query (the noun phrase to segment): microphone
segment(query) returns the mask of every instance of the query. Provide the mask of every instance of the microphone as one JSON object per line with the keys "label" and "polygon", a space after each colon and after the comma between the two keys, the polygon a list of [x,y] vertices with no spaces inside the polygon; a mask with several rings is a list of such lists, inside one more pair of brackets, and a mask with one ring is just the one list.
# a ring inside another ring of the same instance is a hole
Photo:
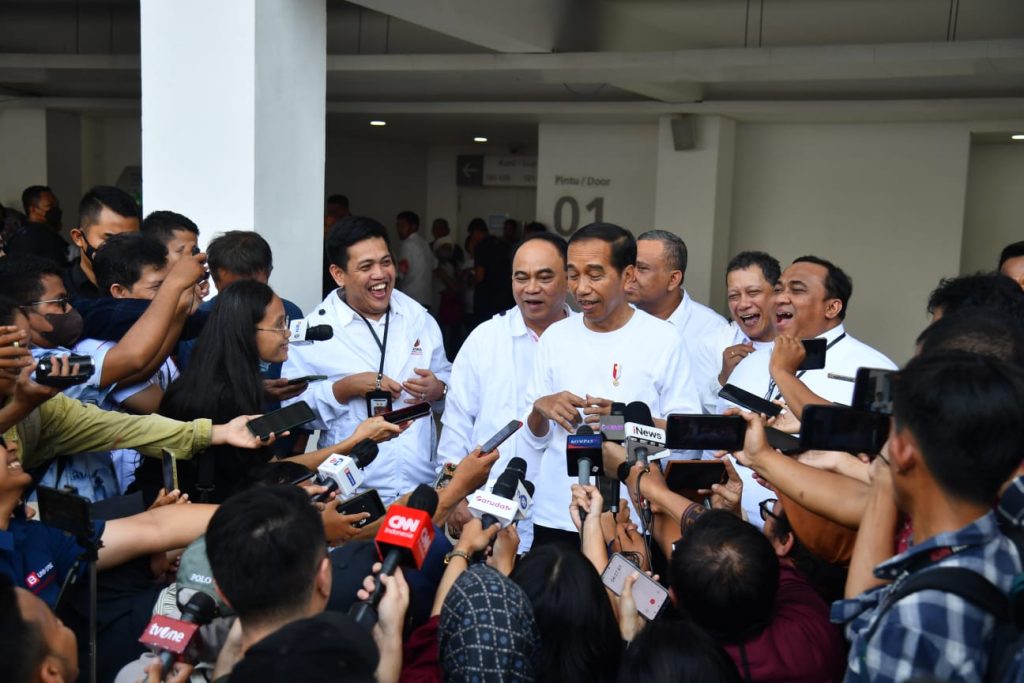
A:
{"label": "microphone", "polygon": [[403,566],[417,569],[421,568],[435,535],[432,519],[438,504],[437,492],[429,486],[421,484],[413,491],[406,506],[392,505],[378,530],[375,540],[378,552],[382,560],[382,567],[374,582],[374,591],[368,600],[355,603],[348,613],[368,631],[378,622],[377,607],[384,593],[379,576],[393,575],[397,567]]}
{"label": "microphone", "polygon": [[653,420],[649,407],[644,403],[637,400],[627,405],[625,412],[625,442],[627,450],[627,462],[631,463],[639,461],[646,469],[651,455],[665,450],[665,434],[664,430],[654,427]]}
{"label": "microphone", "polygon": [[305,319],[289,322],[289,328],[290,332],[289,343],[296,345],[302,345],[318,341],[325,341],[333,338],[333,328],[330,324],[310,325]]}
{"label": "microphone", "polygon": [[353,447],[349,455],[333,454],[317,467],[317,484],[327,486],[327,491],[312,497],[313,502],[326,502],[332,492],[337,491],[344,498],[351,496],[359,487],[365,479],[364,468],[374,461],[379,451],[377,444],[370,439],[365,439]]}
{"label": "microphone", "polygon": [[526,462],[522,457],[512,458],[489,492],[481,488],[469,497],[469,509],[473,515],[480,518],[484,529],[498,523],[502,529],[515,520],[520,511],[519,487],[525,476]]}
{"label": "microphone", "polygon": [[192,642],[198,629],[211,621],[218,611],[215,599],[204,592],[195,592],[182,610],[181,620],[154,614],[139,640],[143,643],[157,649],[162,672],[168,672],[176,659],[183,654]]}
{"label": "microphone", "polygon": [[610,415],[601,416],[600,427],[600,432],[605,440],[620,443],[625,440],[624,429],[626,404],[618,402],[612,402]]}
{"label": "microphone", "polygon": [[601,449],[602,439],[601,434],[595,434],[588,425],[581,425],[574,434],[567,435],[566,440],[567,468],[568,476],[576,475],[581,486],[590,486],[592,470],[596,467],[601,474],[602,453]]}

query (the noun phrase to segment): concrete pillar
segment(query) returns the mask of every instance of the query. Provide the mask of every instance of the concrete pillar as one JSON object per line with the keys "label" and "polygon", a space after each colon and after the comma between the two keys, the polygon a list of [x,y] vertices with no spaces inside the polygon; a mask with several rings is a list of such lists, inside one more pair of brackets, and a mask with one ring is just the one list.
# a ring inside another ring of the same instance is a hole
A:
{"label": "concrete pillar", "polygon": [[266,238],[274,251],[275,269],[271,283],[277,292],[307,310],[320,300],[324,187],[326,67],[326,0],[141,0],[141,44],[144,212],[167,209],[186,214],[200,226],[202,245],[218,232],[234,229],[254,229]]}
{"label": "concrete pillar", "polygon": [[4,163],[0,163],[0,204],[21,210],[21,193],[27,186],[35,184],[47,184],[47,140],[46,111],[42,109],[0,109],[0,156],[4,157]]}
{"label": "concrete pillar", "polygon": [[693,149],[677,151],[674,146],[671,121],[673,117],[664,117],[659,120],[654,226],[681,235],[688,247],[688,266],[685,279],[685,287],[693,298],[721,312],[726,312],[724,270],[730,256],[728,252],[731,221],[735,121],[721,116],[695,116],[694,121],[695,145]]}

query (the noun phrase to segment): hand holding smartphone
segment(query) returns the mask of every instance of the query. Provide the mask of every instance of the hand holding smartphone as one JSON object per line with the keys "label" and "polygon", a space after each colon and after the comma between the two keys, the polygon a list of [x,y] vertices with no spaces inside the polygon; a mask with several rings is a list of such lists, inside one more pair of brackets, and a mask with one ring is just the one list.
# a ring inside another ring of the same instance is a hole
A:
{"label": "hand holding smartphone", "polygon": [[638,612],[648,620],[652,620],[656,618],[663,608],[668,598],[668,590],[642,571],[638,566],[628,560],[621,553],[616,553],[611,558],[602,575],[602,582],[610,590],[617,595],[621,595],[627,578],[635,573],[639,575],[632,589],[632,594]]}

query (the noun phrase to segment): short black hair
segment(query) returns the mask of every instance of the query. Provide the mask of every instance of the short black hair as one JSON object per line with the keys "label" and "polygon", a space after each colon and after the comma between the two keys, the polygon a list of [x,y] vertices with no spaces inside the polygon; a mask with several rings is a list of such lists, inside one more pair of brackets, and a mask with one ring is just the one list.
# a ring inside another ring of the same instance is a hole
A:
{"label": "short black hair", "polygon": [[1024,329],[1012,319],[992,310],[967,308],[944,315],[929,325],[917,338],[920,356],[943,351],[958,350],[992,357],[1024,367]]}
{"label": "short black hair", "polygon": [[249,278],[262,274],[270,275],[273,265],[272,251],[268,242],[260,235],[254,231],[234,230],[217,235],[209,244],[206,251],[209,270],[216,275],[218,270],[226,271],[242,277]]}
{"label": "short black hair", "polygon": [[112,285],[117,284],[130,289],[142,276],[144,268],[148,266],[163,268],[167,263],[167,250],[164,244],[151,234],[139,233],[123,233],[110,237],[96,252],[93,263],[98,288],[103,295],[109,296]]}
{"label": "short black hair", "polygon": [[734,256],[727,265],[726,274],[736,271],[756,266],[760,269],[764,278],[773,286],[777,284],[781,276],[781,266],[778,260],[765,252],[759,251],[743,251]]}
{"label": "short black hair", "polygon": [[210,521],[206,534],[207,552],[218,588],[243,621],[253,623],[269,623],[305,610],[313,590],[319,563],[326,555],[325,533],[321,518],[303,491],[295,486],[280,485],[254,488],[229,497],[217,510]]}
{"label": "short black hair", "polygon": [[181,214],[170,211],[161,210],[152,212],[142,221],[140,229],[142,233],[150,234],[157,238],[161,243],[166,245],[174,236],[174,231],[188,231],[197,236],[200,234],[198,226],[192,220]]}
{"label": "short black hair", "polygon": [[893,418],[896,429],[907,429],[916,439],[927,467],[939,486],[952,497],[976,504],[989,504],[995,499],[1001,486],[1024,460],[1024,369],[992,357],[960,351],[943,351],[915,357],[892,379]]}
{"label": "short black hair", "polygon": [[635,265],[637,252],[636,241],[631,232],[624,228],[614,224],[597,222],[589,224],[576,231],[568,241],[569,247],[574,243],[589,240],[597,240],[605,242],[611,246],[611,265],[621,274],[627,267]]}
{"label": "short black hair", "polygon": [[671,270],[679,270],[685,274],[688,263],[688,251],[684,240],[677,235],[665,230],[650,230],[641,234],[635,239],[639,242],[643,240],[658,241],[663,244],[666,259]]}
{"label": "short black hair", "polygon": [[1007,245],[1001,252],[998,267],[1001,269],[1003,265],[1007,260],[1015,258],[1024,257],[1024,241],[1019,241]]}
{"label": "short black hair", "polygon": [[48,192],[52,194],[52,190],[49,186],[41,185],[33,185],[28,187],[22,192],[21,199],[24,213],[28,214],[31,208],[37,205],[44,193]]}
{"label": "short black hair", "polygon": [[0,294],[0,325],[13,325],[16,316],[20,309],[19,304],[13,299],[6,295]]}
{"label": "short black hair", "polygon": [[840,268],[830,261],[811,255],[805,255],[794,260],[793,263],[810,263],[824,267],[827,271],[824,285],[827,298],[839,299],[842,305],[838,316],[840,320],[844,320],[848,311],[849,303],[852,294],[853,286],[851,278]]}
{"label": "short black hair", "polygon": [[567,256],[568,242],[562,237],[553,233],[543,232],[540,232],[526,235],[513,249],[511,257],[513,261],[518,250],[524,245],[532,241],[543,241],[552,245],[558,252],[563,262],[563,268],[567,263]]}
{"label": "short black hair", "polygon": [[0,657],[5,665],[5,679],[13,683],[32,683],[37,680],[36,674],[46,657],[49,649],[40,625],[25,619],[20,610],[16,589],[10,578],[5,574],[0,574]]}
{"label": "short black hair", "polygon": [[524,233],[528,234],[540,232],[547,232],[548,230],[546,225],[538,221],[532,221],[525,224],[524,229]]}
{"label": "short black hair", "polygon": [[342,207],[348,210],[349,206],[349,200],[347,196],[342,194],[333,194],[328,197],[325,203],[329,205],[334,204]]}
{"label": "short black hair", "polygon": [[141,212],[137,203],[129,194],[117,187],[100,185],[92,188],[83,196],[79,204],[78,221],[78,226],[81,231],[98,222],[103,209],[106,208],[123,217],[141,219]]}
{"label": "short black hair", "polygon": [[691,621],[660,618],[646,624],[628,645],[618,674],[617,683],[638,683],[678,681],[699,681],[703,683],[740,683],[742,680],[734,663],[722,646]]}
{"label": "short black hair", "polygon": [[779,578],[778,559],[769,541],[756,527],[726,511],[712,510],[700,516],[673,552],[670,566],[671,584],[683,610],[699,625],[720,642],[727,643],[742,642],[762,631],[771,620]]}
{"label": "short black hair", "polygon": [[44,290],[42,279],[44,275],[53,275],[61,279],[63,273],[62,269],[50,259],[32,254],[16,254],[0,258],[0,293],[16,301],[19,306],[26,306],[40,299]]}
{"label": "short black hair", "polygon": [[419,227],[420,223],[420,218],[415,212],[406,210],[398,213],[396,219],[403,221],[412,226]]}
{"label": "short black hair", "polygon": [[474,232],[482,231],[489,234],[489,228],[484,218],[476,217],[469,222],[467,230],[467,234],[470,234]]}
{"label": "short black hair", "polygon": [[327,239],[325,246],[330,263],[339,266],[343,271],[347,269],[349,257],[348,250],[353,245],[368,239],[377,238],[383,239],[390,250],[390,245],[386,230],[383,225],[371,218],[359,216],[348,216],[341,220],[332,227]]}
{"label": "short black hair", "polygon": [[1019,324],[1024,325],[1024,292],[1014,280],[999,273],[976,273],[974,274],[940,280],[938,287],[930,293],[927,308],[928,313],[933,315],[940,310],[945,315],[967,308],[981,308],[991,310],[1013,319]]}

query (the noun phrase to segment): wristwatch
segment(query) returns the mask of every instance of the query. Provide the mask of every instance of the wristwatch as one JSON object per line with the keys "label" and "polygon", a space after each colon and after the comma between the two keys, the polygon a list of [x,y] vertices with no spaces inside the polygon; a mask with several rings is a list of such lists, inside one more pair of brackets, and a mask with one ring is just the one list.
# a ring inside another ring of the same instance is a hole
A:
{"label": "wristwatch", "polygon": [[469,554],[461,549],[456,548],[445,555],[444,559],[444,563],[447,567],[453,557],[461,557],[466,561],[467,565],[471,564],[471,558]]}
{"label": "wristwatch", "polygon": [[441,381],[443,387],[442,392],[442,399],[446,398],[448,391],[448,386],[445,382]]}

